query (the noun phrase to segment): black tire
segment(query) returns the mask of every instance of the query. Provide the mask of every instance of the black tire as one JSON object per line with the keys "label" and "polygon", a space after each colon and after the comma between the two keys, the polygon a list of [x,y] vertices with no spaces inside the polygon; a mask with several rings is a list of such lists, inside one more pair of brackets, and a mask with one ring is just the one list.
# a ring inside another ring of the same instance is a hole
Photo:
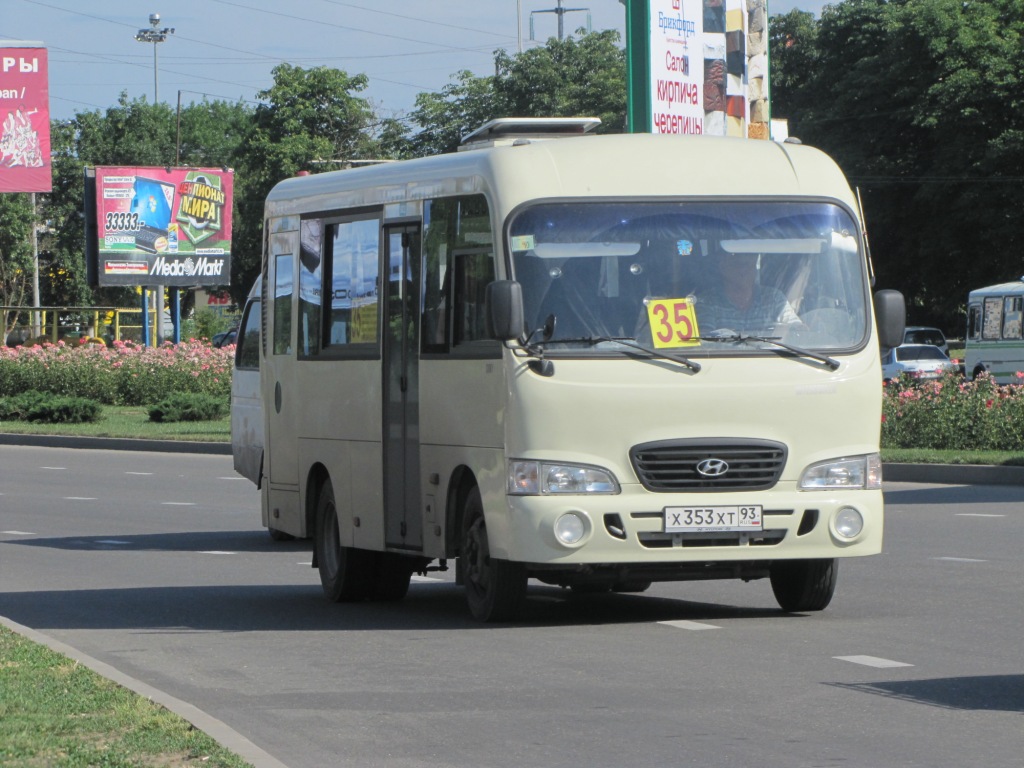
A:
{"label": "black tire", "polygon": [[649,589],[652,584],[651,580],[633,579],[631,580],[623,580],[612,585],[612,591],[619,593],[641,593]]}
{"label": "black tire", "polygon": [[804,560],[778,561],[772,564],[770,574],[770,581],[777,602],[784,611],[795,612],[820,611],[828,606],[834,594],[837,578],[838,564],[835,559],[821,559],[819,560]]}
{"label": "black tire", "polygon": [[403,599],[408,591],[412,574],[412,567],[402,556],[389,553],[379,553],[377,556],[376,579],[373,585],[371,599],[379,601],[399,601]]}
{"label": "black tire", "polygon": [[327,478],[321,487],[317,500],[316,527],[314,542],[318,567],[325,596],[332,602],[350,602],[363,600],[369,597],[372,585],[374,559],[371,552],[342,546],[340,542],[337,512],[331,481]]}
{"label": "black tire", "polygon": [[465,502],[463,517],[464,522],[461,555],[467,600],[472,617],[483,622],[497,622],[511,620],[516,617],[525,597],[527,578],[524,567],[520,564],[491,557],[481,498],[478,488],[473,488]]}

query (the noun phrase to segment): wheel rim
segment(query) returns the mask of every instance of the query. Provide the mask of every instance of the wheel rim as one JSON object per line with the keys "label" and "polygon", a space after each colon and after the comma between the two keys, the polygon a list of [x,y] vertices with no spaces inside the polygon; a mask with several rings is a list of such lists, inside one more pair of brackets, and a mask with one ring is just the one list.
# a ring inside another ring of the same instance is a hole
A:
{"label": "wheel rim", "polygon": [[467,558],[466,579],[475,596],[482,598],[487,594],[490,588],[491,579],[489,549],[484,521],[479,516],[471,525],[467,532]]}
{"label": "wheel rim", "polygon": [[325,505],[322,534],[322,561],[325,568],[332,577],[336,576],[339,570],[341,559],[340,538],[336,510],[333,500],[328,500]]}

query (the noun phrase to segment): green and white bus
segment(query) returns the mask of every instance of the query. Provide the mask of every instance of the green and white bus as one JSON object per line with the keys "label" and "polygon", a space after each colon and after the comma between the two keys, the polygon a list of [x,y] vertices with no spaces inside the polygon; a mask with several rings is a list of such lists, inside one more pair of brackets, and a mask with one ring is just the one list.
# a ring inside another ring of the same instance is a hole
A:
{"label": "green and white bus", "polygon": [[903,335],[903,298],[891,290],[875,293],[856,199],[834,161],[811,147],[762,141],[646,135],[588,135],[595,120],[497,120],[471,135],[458,153],[289,179],[278,184],[266,199],[260,368],[264,428],[260,482],[264,525],[277,534],[313,539],[313,564],[331,601],[392,600],[405,597],[412,574],[454,565],[472,614],[483,622],[512,619],[523,604],[529,579],[580,591],[641,591],[657,581],[768,578],[778,603],[787,611],[823,610],[833,597],[837,558],[877,554],[883,543],[883,506],[879,452],[881,397],[880,346],[896,346]]}
{"label": "green and white bus", "polygon": [[1024,277],[1017,281],[1002,283],[974,290],[969,293],[964,368],[965,374],[972,379],[986,372],[999,384],[1024,384],[1019,374],[1024,371],[1024,338],[1022,334],[1022,316],[1024,312]]}

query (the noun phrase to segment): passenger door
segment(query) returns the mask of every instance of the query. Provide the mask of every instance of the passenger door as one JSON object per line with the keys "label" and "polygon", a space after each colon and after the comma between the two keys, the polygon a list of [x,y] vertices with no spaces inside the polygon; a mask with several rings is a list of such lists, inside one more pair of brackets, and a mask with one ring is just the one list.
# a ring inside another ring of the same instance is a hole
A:
{"label": "passenger door", "polygon": [[418,348],[420,316],[419,308],[420,262],[420,225],[385,226],[388,272],[384,311],[383,344],[384,429],[385,541],[388,547],[421,550],[423,545],[422,519],[419,508],[419,364]]}

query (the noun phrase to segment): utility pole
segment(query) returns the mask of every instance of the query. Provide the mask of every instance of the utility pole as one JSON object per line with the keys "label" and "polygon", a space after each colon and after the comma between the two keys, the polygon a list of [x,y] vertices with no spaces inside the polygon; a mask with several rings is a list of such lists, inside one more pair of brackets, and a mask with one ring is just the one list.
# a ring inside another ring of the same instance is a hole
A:
{"label": "utility pole", "polygon": [[534,11],[531,12],[530,25],[530,39],[535,40],[534,34],[533,15],[539,13],[553,13],[557,15],[558,25],[558,37],[559,41],[564,40],[564,14],[574,12],[587,12],[587,28],[590,32],[591,26],[590,8],[564,8],[562,5],[563,0],[557,0],[557,8]]}

